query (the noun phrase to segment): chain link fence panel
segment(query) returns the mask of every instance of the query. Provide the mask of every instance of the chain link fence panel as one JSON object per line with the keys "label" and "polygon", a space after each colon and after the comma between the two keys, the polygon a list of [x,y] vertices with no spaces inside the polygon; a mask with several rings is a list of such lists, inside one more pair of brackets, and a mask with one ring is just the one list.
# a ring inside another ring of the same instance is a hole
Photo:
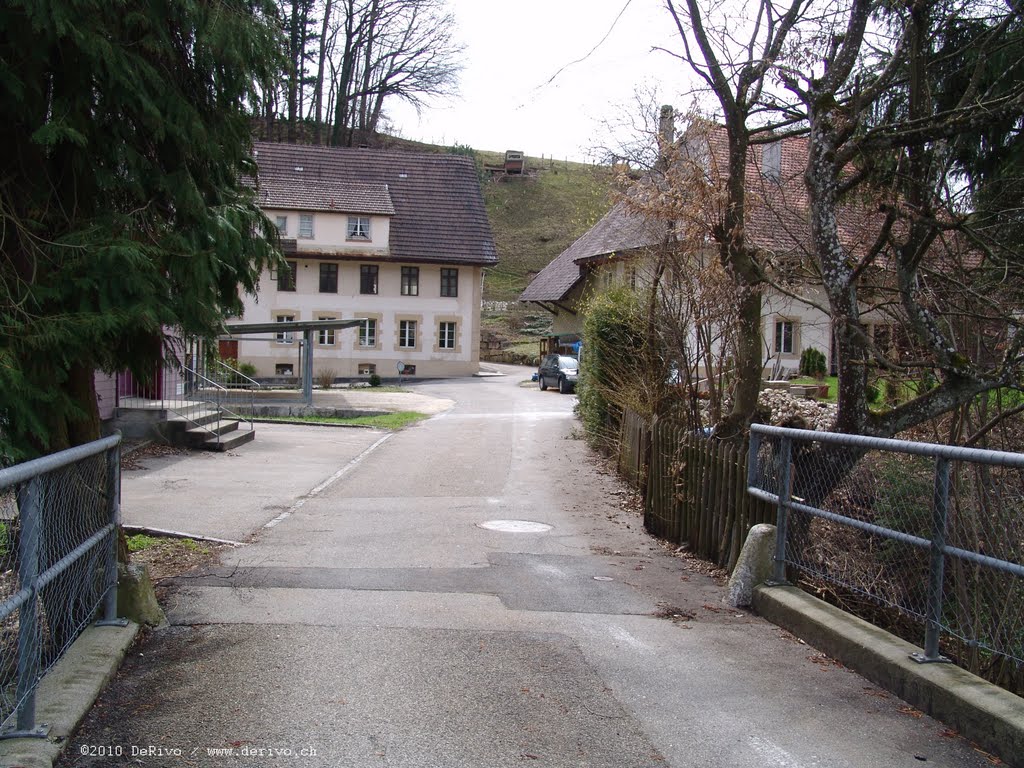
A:
{"label": "chain link fence panel", "polygon": [[0,471],[0,733],[4,736],[35,734],[34,693],[39,680],[58,661],[84,629],[102,614],[112,620],[116,611],[116,543],[119,502],[119,435]]}
{"label": "chain link fence panel", "polygon": [[798,580],[806,589],[916,644],[924,640],[924,660],[937,660],[941,652],[969,670],[1018,693],[1024,693],[1024,505],[1024,455],[767,427],[754,425],[748,483],[753,494],[774,503],[786,499],[779,522],[776,577]]}

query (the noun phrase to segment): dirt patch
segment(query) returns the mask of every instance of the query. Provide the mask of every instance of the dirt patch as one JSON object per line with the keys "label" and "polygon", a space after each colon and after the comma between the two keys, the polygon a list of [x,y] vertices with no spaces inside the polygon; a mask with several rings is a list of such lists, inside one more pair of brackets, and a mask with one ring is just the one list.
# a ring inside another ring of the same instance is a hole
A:
{"label": "dirt patch", "polygon": [[129,537],[129,541],[145,546],[131,553],[131,564],[145,564],[148,568],[150,578],[154,585],[159,602],[164,605],[171,589],[165,582],[193,571],[219,565],[221,553],[231,546],[187,539],[141,535]]}
{"label": "dirt patch", "polygon": [[145,459],[188,454],[188,450],[158,443],[150,442],[137,447],[127,446],[121,453],[121,471],[135,471],[148,469],[145,465]]}

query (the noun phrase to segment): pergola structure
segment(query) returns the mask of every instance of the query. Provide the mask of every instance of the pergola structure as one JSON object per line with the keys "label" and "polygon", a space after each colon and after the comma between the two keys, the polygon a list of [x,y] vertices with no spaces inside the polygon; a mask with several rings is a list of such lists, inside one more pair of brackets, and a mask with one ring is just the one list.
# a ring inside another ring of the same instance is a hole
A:
{"label": "pergola structure", "polygon": [[227,324],[225,328],[229,336],[261,334],[261,333],[302,332],[302,394],[306,405],[312,405],[313,359],[313,332],[319,330],[340,330],[358,326],[363,320],[359,318],[342,320],[318,320],[263,323],[241,323]]}

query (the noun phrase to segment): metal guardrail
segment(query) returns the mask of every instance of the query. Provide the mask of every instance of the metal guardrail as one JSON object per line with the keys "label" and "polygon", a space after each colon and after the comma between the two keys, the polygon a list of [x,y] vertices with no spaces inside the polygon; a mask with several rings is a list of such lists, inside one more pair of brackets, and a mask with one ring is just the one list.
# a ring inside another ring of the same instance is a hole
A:
{"label": "metal guardrail", "polygon": [[117,532],[120,498],[120,434],[0,470],[0,724],[0,738],[45,737],[47,728],[35,722],[35,690],[41,678],[60,658],[84,629],[102,613],[104,623],[125,623],[117,621]]}
{"label": "metal guardrail", "polygon": [[958,663],[978,673],[1007,661],[1018,678],[1024,661],[1024,477],[1024,454],[755,425],[751,427],[747,492],[778,506],[774,580],[784,583],[787,566],[897,612],[924,629],[923,653],[913,655],[922,662],[942,661],[940,643],[955,652]]}

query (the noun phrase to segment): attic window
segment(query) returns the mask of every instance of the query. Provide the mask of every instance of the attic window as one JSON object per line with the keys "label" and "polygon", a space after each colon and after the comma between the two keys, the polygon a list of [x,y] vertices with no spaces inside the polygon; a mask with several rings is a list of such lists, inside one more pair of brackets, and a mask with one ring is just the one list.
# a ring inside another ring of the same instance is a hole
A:
{"label": "attic window", "polygon": [[397,176],[401,179],[407,179],[408,177],[408,173],[404,172],[400,172]]}
{"label": "attic window", "polygon": [[370,217],[351,216],[348,217],[347,238],[351,240],[370,240]]}
{"label": "attic window", "polygon": [[300,166],[295,166],[293,171],[300,172],[304,171],[304,167]]}
{"label": "attic window", "polygon": [[764,178],[777,182],[781,180],[781,141],[777,141],[764,145],[762,156],[762,167],[761,171]]}

